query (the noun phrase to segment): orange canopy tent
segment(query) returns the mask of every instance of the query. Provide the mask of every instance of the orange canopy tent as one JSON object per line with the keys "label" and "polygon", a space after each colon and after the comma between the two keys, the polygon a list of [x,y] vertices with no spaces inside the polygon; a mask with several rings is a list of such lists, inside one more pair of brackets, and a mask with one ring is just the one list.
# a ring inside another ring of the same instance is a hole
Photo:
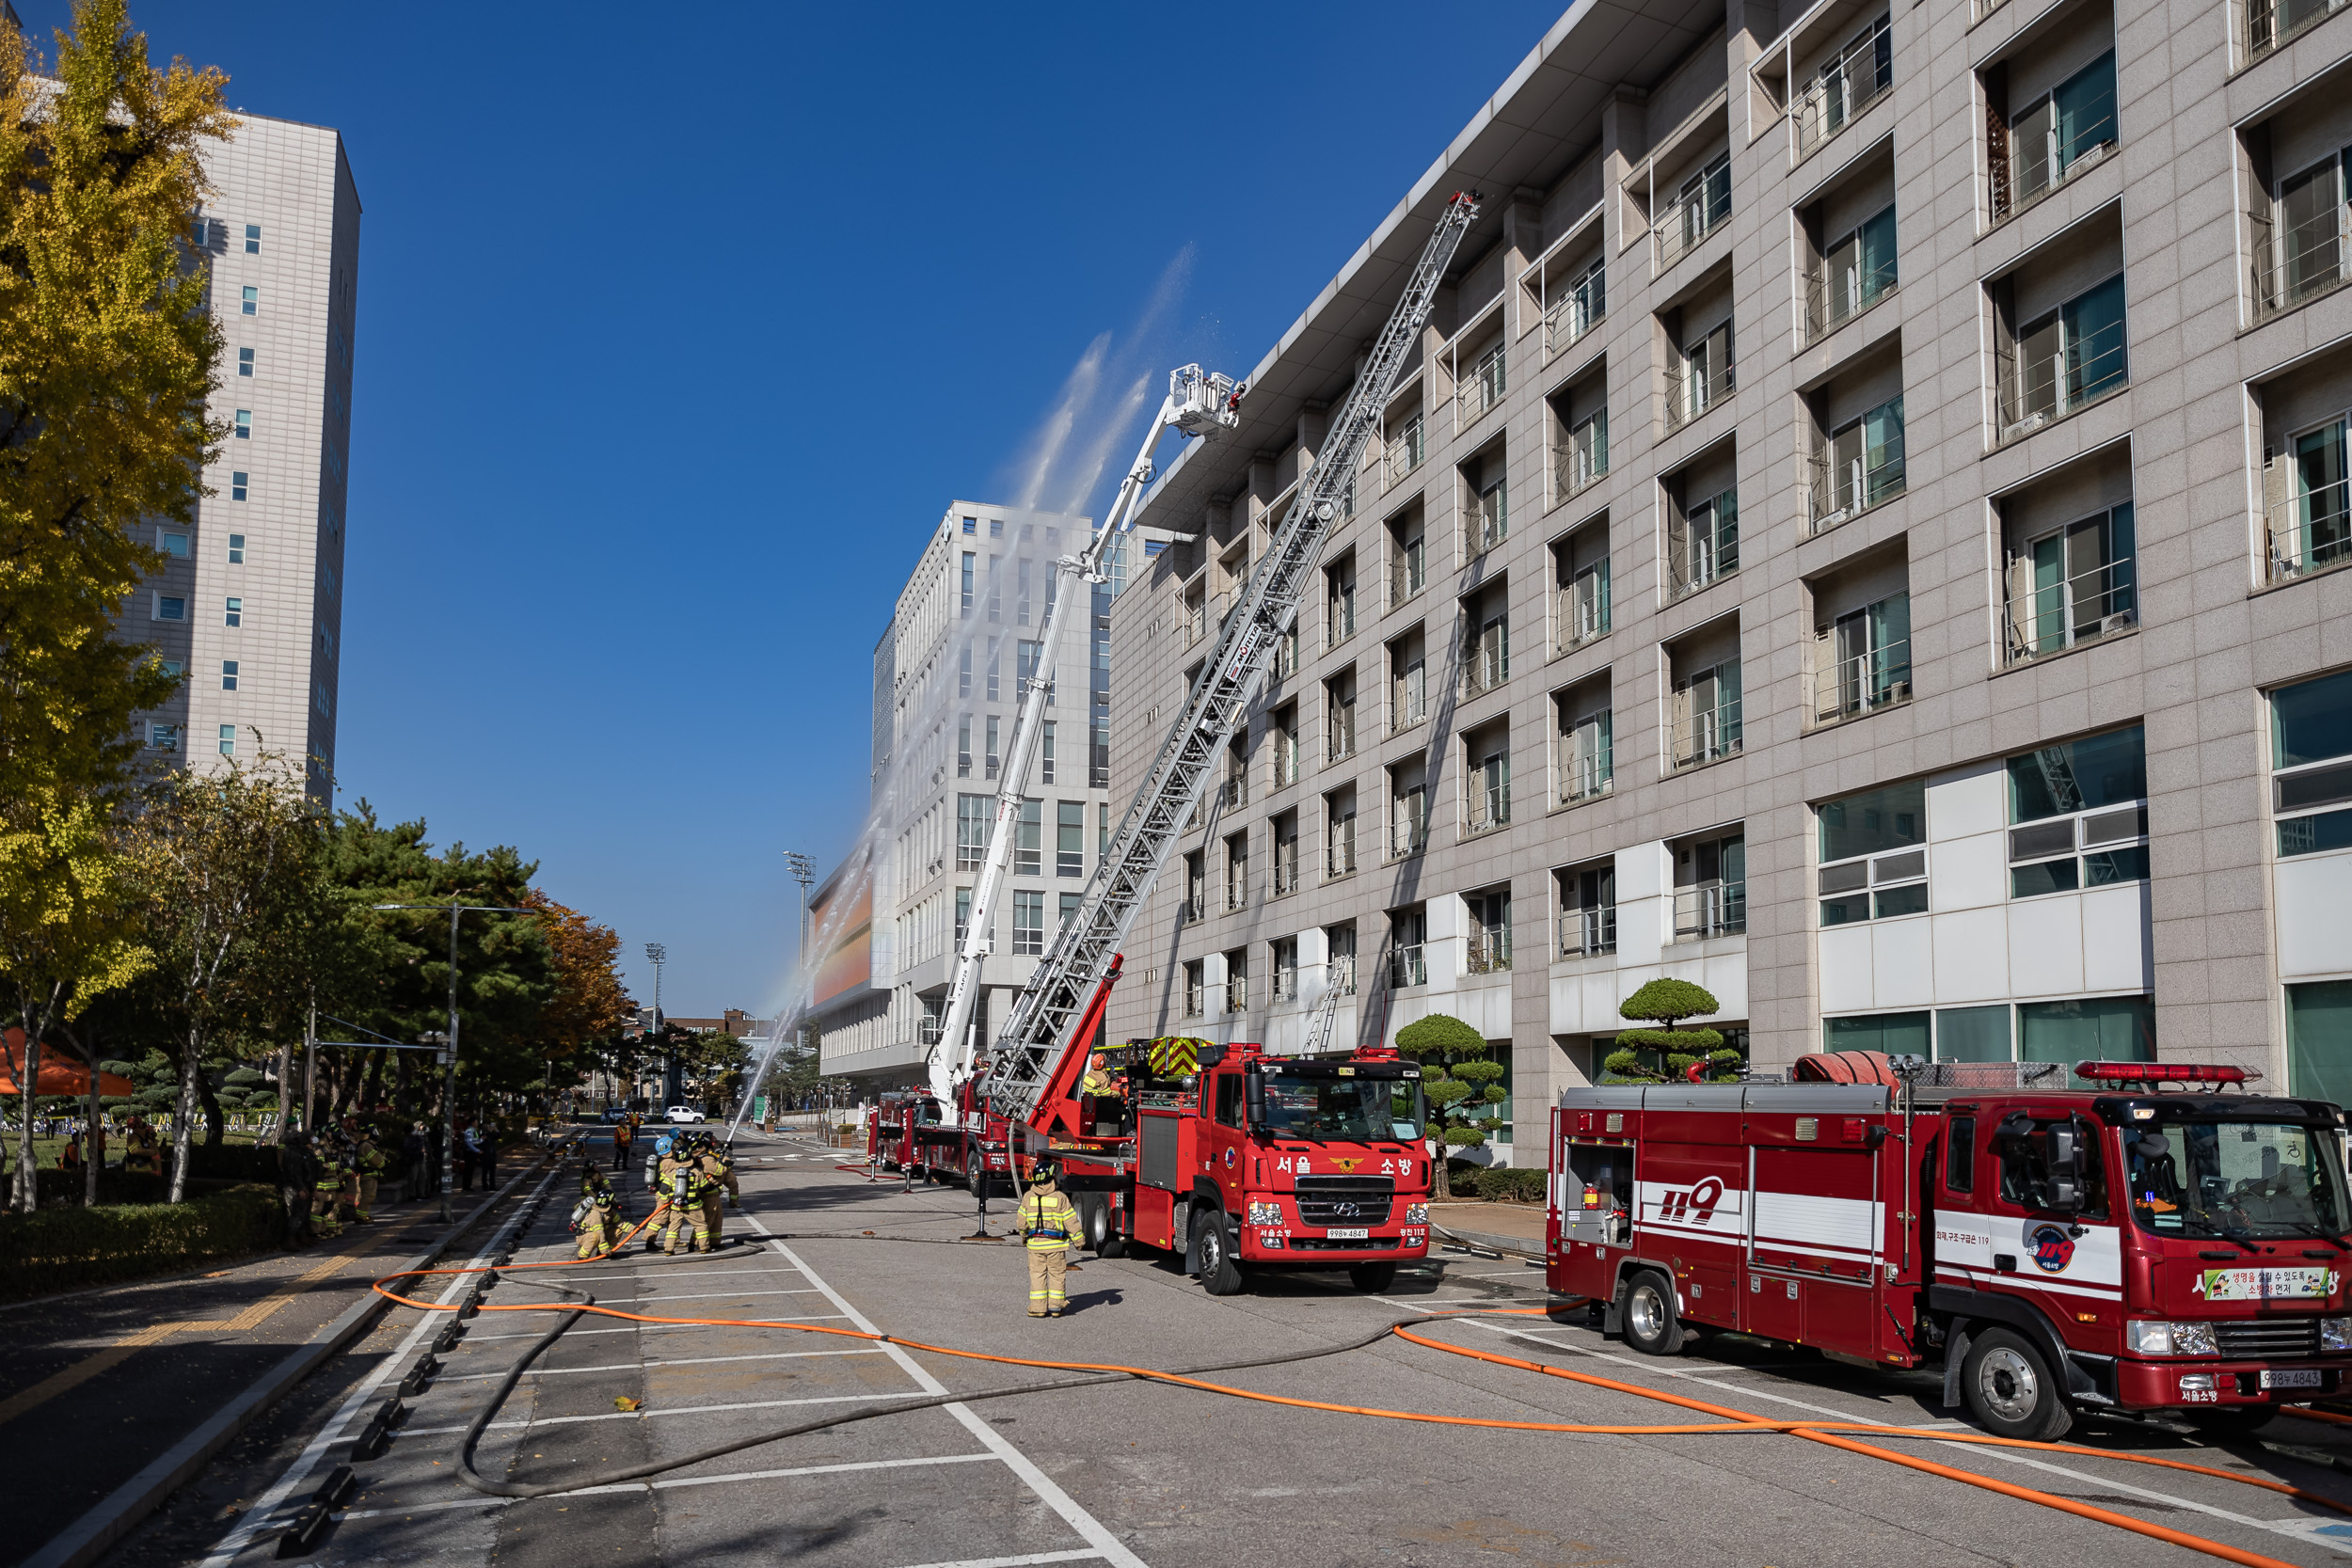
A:
{"label": "orange canopy tent", "polygon": [[[89,1089],[90,1069],[53,1047],[40,1053],[35,1093],[41,1096],[86,1096]],[[21,1028],[9,1028],[0,1039],[0,1094],[22,1095],[24,1034]],[[129,1097],[137,1086],[121,1076],[101,1070],[98,1075],[101,1095]]]}

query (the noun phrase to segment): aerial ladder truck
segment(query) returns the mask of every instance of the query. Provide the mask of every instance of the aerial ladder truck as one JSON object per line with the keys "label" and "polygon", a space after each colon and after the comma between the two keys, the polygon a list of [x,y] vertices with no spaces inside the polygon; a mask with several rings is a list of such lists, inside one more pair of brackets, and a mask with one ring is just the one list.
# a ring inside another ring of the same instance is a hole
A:
{"label": "aerial ladder truck", "polygon": [[[1055,1158],[1096,1251],[1114,1256],[1133,1243],[1176,1251],[1213,1294],[1241,1290],[1248,1264],[1345,1270],[1359,1289],[1385,1290],[1398,1264],[1426,1257],[1431,1174],[1419,1068],[1387,1049],[1360,1047],[1345,1059],[1268,1056],[1256,1046],[1166,1038],[1127,1053],[1124,1095],[1080,1095],[1079,1081],[1120,969],[1121,946],[1300,611],[1323,549],[1463,236],[1478,214],[1475,196],[1458,192],[1447,201],[1397,303],[1363,362],[1315,460],[1241,594],[1086,890],[1012,1006],[982,1075],[961,1092],[989,1127],[1005,1127],[1007,1171],[1016,1178],[1038,1157]],[[969,1016],[968,990],[987,928],[977,886],[951,1030]],[[1000,799],[988,865],[1000,880],[1019,794],[1010,782]],[[1013,751],[1025,771],[1041,694],[1027,692]],[[1119,520],[1148,472],[1150,443],[1104,528]],[[1057,584],[1057,622],[1073,574]]]}

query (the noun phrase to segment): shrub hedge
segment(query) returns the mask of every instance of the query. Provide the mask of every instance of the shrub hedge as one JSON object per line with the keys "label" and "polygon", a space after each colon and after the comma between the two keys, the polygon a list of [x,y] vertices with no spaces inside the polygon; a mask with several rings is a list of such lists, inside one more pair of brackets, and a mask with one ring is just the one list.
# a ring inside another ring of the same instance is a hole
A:
{"label": "shrub hedge", "polygon": [[[102,1169],[98,1182],[98,1201],[102,1204],[149,1204],[162,1202],[167,1190],[164,1176],[156,1173]],[[37,1170],[37,1191],[39,1207],[75,1205],[82,1203],[86,1179],[81,1171],[46,1167]],[[0,1177],[0,1208],[7,1208],[13,1198],[15,1174],[12,1169]]]}
{"label": "shrub hedge", "polygon": [[1546,1170],[1535,1168],[1484,1167],[1464,1160],[1448,1161],[1449,1189],[1456,1198],[1474,1196],[1490,1201],[1542,1201],[1546,1195]]}
{"label": "shrub hedge", "polygon": [[277,1247],[283,1236],[284,1213],[276,1188],[251,1183],[233,1186],[176,1205],[159,1203],[90,1208],[59,1208],[0,1215],[0,1299],[13,1300],[167,1273],[196,1262]]}

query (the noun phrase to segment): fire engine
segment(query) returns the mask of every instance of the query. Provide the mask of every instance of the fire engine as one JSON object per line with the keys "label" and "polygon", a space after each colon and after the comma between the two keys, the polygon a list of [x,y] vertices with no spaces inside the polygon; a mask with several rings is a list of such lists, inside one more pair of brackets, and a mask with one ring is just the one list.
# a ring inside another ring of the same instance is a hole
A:
{"label": "fire engine", "polygon": [[1945,1395],[1999,1435],[2047,1440],[2067,1431],[2078,1412],[2162,1416],[2219,1437],[2251,1430],[2285,1402],[2339,1393],[2352,1370],[2344,1111],[2329,1103],[2254,1094],[2242,1069],[2173,1063],[2080,1062],[2072,1087],[2060,1065],[1934,1063],[1846,1052],[1828,1065],[1865,1081],[1620,1085],[1565,1090],[1553,1114],[1547,1243],[1549,1285],[1602,1303],[1603,1328],[1646,1354],[1675,1354],[1692,1335],[1722,1329],[1812,1348],[1839,1360],[1903,1369],[1942,1362]]}

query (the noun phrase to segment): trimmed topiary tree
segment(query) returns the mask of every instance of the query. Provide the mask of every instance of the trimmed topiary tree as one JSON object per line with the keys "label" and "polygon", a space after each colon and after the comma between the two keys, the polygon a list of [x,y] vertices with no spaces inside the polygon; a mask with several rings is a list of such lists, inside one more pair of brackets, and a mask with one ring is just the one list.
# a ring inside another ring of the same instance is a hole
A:
{"label": "trimmed topiary tree", "polygon": [[[1646,982],[1620,1006],[1620,1014],[1627,1019],[1658,1023],[1662,1027],[1628,1029],[1616,1035],[1616,1049],[1603,1061],[1604,1073],[1607,1078],[1639,1082],[1682,1081],[1695,1065],[1706,1064],[1702,1081],[1736,1080],[1742,1059],[1738,1052],[1725,1048],[1723,1034],[1711,1028],[1681,1029],[1676,1026],[1683,1019],[1715,1013],[1721,1006],[1713,994],[1695,983],[1661,976]],[[1642,1050],[1655,1051],[1664,1057],[1667,1069],[1663,1075],[1645,1066],[1639,1054]]]}
{"label": "trimmed topiary tree", "polygon": [[[1422,1064],[1424,1094],[1436,1134],[1447,1149],[1482,1147],[1486,1140],[1484,1131],[1471,1124],[1471,1108],[1501,1104],[1506,1097],[1499,1083],[1505,1070],[1502,1064],[1488,1059],[1488,1042],[1467,1022],[1450,1015],[1433,1013],[1403,1027],[1395,1037],[1396,1050]],[[1433,1161],[1433,1196],[1451,1196],[1445,1159]]]}

